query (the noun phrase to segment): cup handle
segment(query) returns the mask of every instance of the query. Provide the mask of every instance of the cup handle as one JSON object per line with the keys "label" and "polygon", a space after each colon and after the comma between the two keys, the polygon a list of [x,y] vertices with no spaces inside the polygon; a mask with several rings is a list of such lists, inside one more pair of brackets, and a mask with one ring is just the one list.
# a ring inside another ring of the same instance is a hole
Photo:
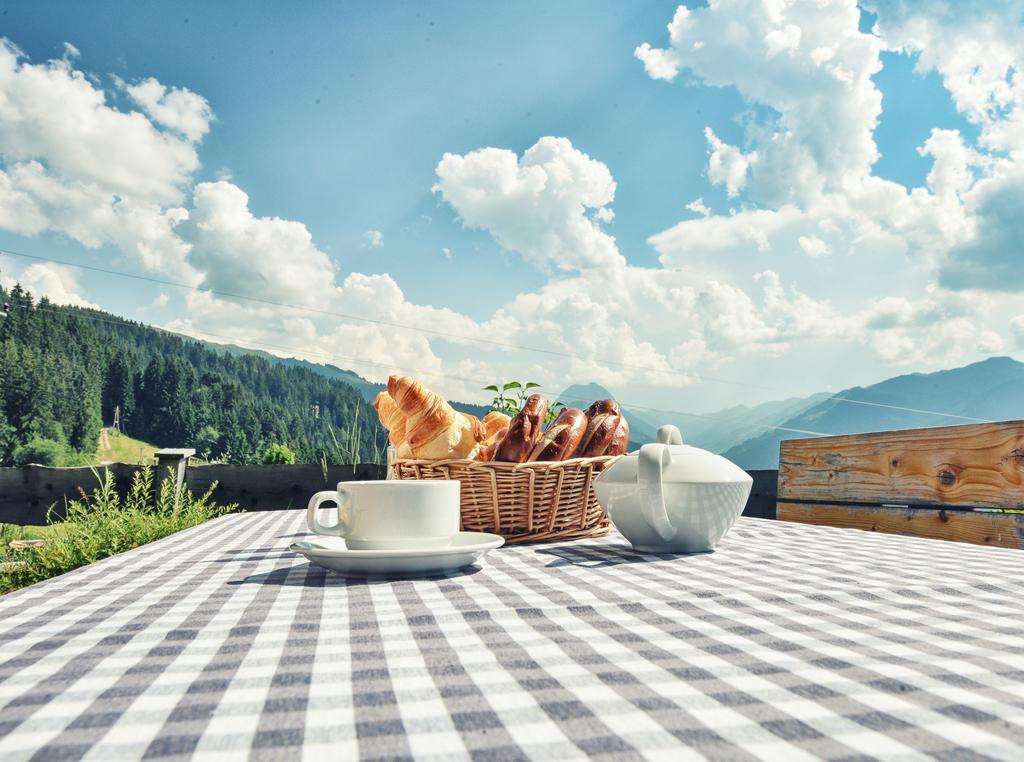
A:
{"label": "cup handle", "polygon": [[[324,491],[314,494],[310,500],[307,509],[307,526],[310,531],[320,534],[344,537],[350,532],[350,508],[352,500],[351,492],[343,488],[333,491]],[[338,523],[333,526],[322,525],[317,519],[317,512],[321,504],[328,501],[336,502],[338,506]]]}
{"label": "cup handle", "polygon": [[674,538],[676,531],[669,520],[665,504],[662,478],[665,464],[671,463],[671,451],[665,443],[652,443],[641,446],[638,458],[638,484],[641,510],[645,520],[663,541],[667,542]]}

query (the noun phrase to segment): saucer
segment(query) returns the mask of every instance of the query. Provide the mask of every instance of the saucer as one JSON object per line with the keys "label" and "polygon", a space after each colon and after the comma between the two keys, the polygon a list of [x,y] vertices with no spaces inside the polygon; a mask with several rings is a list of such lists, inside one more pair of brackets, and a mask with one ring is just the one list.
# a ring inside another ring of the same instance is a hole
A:
{"label": "saucer", "polygon": [[430,547],[377,550],[349,550],[342,538],[316,534],[314,540],[294,542],[289,549],[304,556],[311,562],[347,577],[364,577],[374,575],[389,575],[412,576],[436,574],[452,571],[474,564],[488,551],[504,544],[504,537],[488,533],[463,531],[453,536],[450,544],[442,547]]}

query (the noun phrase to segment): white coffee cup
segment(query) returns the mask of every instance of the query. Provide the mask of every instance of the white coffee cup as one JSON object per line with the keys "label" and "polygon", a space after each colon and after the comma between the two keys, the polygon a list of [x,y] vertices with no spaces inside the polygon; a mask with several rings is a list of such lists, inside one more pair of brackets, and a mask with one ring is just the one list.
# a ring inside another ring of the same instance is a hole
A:
{"label": "white coffee cup", "polygon": [[[316,493],[309,501],[307,512],[307,526],[313,532],[345,538],[347,548],[354,550],[394,549],[444,546],[450,544],[460,529],[460,482],[453,480],[386,480],[382,481],[355,481],[338,483],[337,490]],[[323,502],[337,503],[337,524],[326,526],[317,521],[317,511]]]}

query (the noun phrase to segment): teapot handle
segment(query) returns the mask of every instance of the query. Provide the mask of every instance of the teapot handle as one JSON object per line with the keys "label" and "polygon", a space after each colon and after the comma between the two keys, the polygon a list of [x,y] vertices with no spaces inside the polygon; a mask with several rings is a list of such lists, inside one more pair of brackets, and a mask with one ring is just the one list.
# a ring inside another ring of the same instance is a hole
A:
{"label": "teapot handle", "polygon": [[668,542],[677,534],[669,519],[665,505],[662,476],[665,465],[671,463],[671,454],[668,444],[662,441],[662,434],[668,429],[673,429],[681,445],[681,438],[677,429],[673,426],[666,426],[658,431],[658,442],[641,446],[638,457],[638,485],[641,510],[645,520],[664,542]]}

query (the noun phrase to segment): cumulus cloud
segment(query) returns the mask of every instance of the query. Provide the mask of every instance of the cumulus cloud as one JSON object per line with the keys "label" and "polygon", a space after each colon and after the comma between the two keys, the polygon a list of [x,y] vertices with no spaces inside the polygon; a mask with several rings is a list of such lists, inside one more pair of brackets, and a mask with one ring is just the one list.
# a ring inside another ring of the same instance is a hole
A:
{"label": "cumulus cloud", "polygon": [[730,198],[737,196],[746,183],[748,169],[757,159],[756,151],[745,155],[736,147],[722,142],[709,126],[704,132],[709,145],[708,177],[712,184],[725,185]]}
{"label": "cumulus cloud", "polygon": [[73,55],[39,64],[29,63],[15,46],[6,40],[0,41],[0,228],[31,237],[49,229],[64,234],[90,248],[114,244],[150,268],[171,269],[183,258],[183,247],[171,230],[187,213],[179,207],[193,174],[200,166],[194,141],[185,135],[165,131],[140,112],[122,112],[108,104],[105,92],[82,72],[72,68]]}
{"label": "cumulus cloud", "polygon": [[334,283],[335,269],[329,257],[314,244],[310,233],[303,223],[272,217],[256,217],[249,208],[247,194],[231,183],[219,181],[196,185],[193,196],[193,207],[187,219],[177,224],[175,231],[189,247],[188,261],[202,276],[202,285],[215,290],[273,300],[311,304],[324,297]]}
{"label": "cumulus cloud", "polygon": [[1024,237],[1024,168],[1015,166],[999,172],[996,176],[980,181],[967,198],[967,208],[973,218],[973,236],[951,249],[941,271],[941,284],[951,288],[978,288],[994,291],[1024,291],[1024,258],[1021,251]]}
{"label": "cumulus cloud", "polygon": [[45,297],[54,304],[96,309],[99,309],[98,305],[87,300],[79,293],[80,289],[75,271],[67,267],[51,263],[34,263],[22,270],[16,277],[4,276],[0,277],[0,283],[8,290],[18,282],[37,299]]}
{"label": "cumulus cloud", "polygon": [[[607,166],[578,150],[565,138],[543,137],[519,158],[512,151],[496,148],[483,148],[464,155],[445,154],[436,169],[438,180],[433,189],[456,210],[465,227],[488,230],[502,248],[520,253],[527,260],[542,267],[568,271],[620,266],[624,263],[613,238],[601,229],[599,222],[607,217],[606,210],[614,199],[615,183]],[[586,213],[591,209],[596,219]]]}
{"label": "cumulus cloud", "polygon": [[1010,333],[1014,341],[1016,348],[1020,349],[1024,349],[1024,314],[1012,318],[1009,322]]}
{"label": "cumulus cloud", "polygon": [[378,230],[369,230],[364,233],[364,237],[371,248],[381,248],[384,244],[384,236],[382,232]]}
{"label": "cumulus cloud", "polygon": [[209,126],[213,116],[208,102],[201,96],[184,88],[168,87],[151,77],[134,84],[125,85],[125,90],[134,102],[140,106],[156,123],[178,132],[193,142],[200,140],[209,130]]}

